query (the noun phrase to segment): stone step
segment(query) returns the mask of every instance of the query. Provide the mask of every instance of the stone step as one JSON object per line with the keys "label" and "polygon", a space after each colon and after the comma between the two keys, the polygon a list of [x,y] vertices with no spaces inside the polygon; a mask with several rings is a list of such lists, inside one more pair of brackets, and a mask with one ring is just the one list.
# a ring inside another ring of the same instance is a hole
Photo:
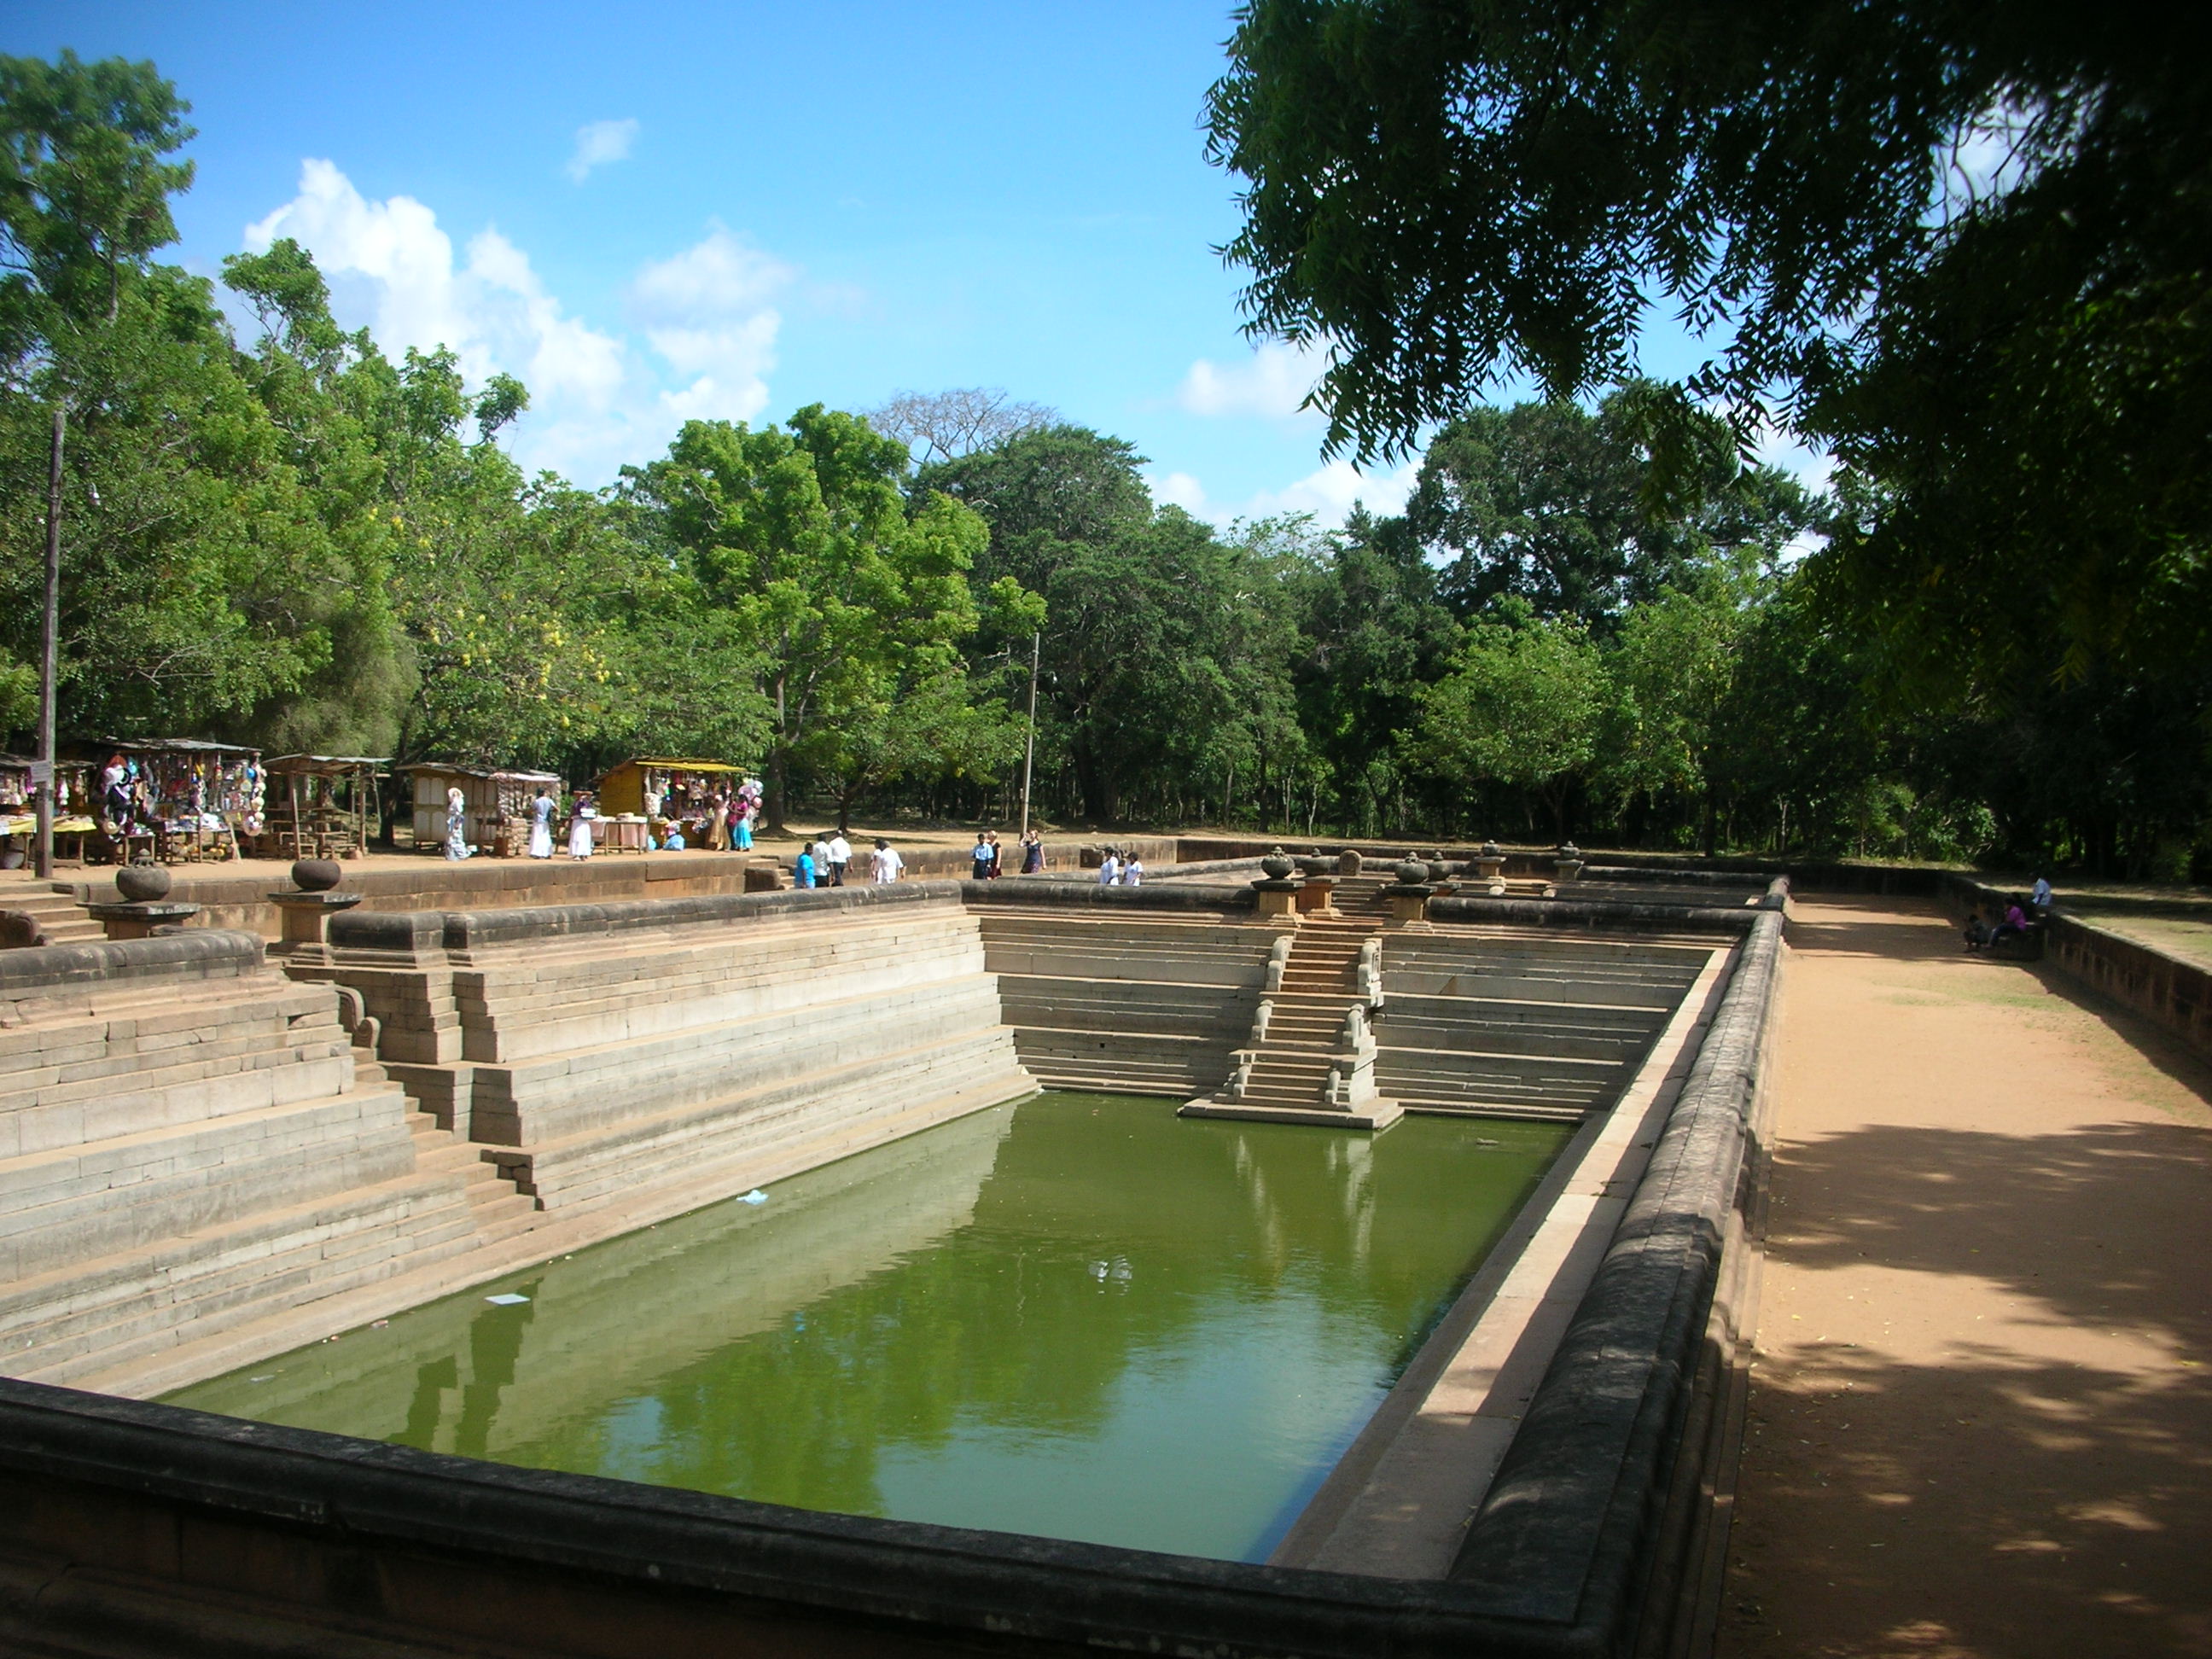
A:
{"label": "stone step", "polygon": [[394,1261],[424,1259],[471,1248],[479,1228],[451,1178],[411,1175],[328,1198],[264,1212],[237,1224],[175,1237],[153,1250],[128,1250],[13,1289],[0,1306],[0,1352],[34,1348],[45,1370],[71,1358],[105,1365],[174,1340],[184,1326],[196,1336],[314,1296],[330,1294],[391,1271]]}

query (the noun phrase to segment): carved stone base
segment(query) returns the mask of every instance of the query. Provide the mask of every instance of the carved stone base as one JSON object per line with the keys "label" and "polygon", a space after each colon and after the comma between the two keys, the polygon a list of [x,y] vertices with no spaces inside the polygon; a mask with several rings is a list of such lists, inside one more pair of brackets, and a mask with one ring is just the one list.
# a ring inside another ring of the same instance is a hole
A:
{"label": "carved stone base", "polygon": [[1389,1127],[1404,1115],[1404,1108],[1394,1101],[1374,1099],[1354,1110],[1339,1110],[1316,1105],[1311,1108],[1283,1108],[1238,1104],[1200,1097],[1179,1107],[1177,1115],[1183,1117],[1281,1123],[1328,1128],[1377,1131]]}

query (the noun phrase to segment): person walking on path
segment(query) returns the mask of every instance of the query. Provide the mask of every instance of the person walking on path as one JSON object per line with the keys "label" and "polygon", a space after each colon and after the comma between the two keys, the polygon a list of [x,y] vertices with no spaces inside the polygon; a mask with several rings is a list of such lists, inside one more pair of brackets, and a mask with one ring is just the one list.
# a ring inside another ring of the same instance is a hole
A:
{"label": "person walking on path", "polygon": [[447,818],[444,856],[450,860],[465,860],[473,854],[477,849],[466,841],[466,801],[465,793],[458,785],[449,787],[447,797]]}
{"label": "person walking on path", "polygon": [[591,858],[593,849],[593,820],[598,817],[592,796],[586,792],[579,792],[575,799],[568,831],[568,856],[579,861]]}
{"label": "person walking on path", "polygon": [[871,860],[872,879],[878,885],[898,881],[903,868],[903,861],[901,856],[886,838],[878,836]]}
{"label": "person walking on path", "polygon": [[557,806],[545,786],[540,784],[532,804],[532,820],[527,848],[528,856],[534,859],[550,860],[554,851],[551,821]]}
{"label": "person walking on path", "polygon": [[1121,867],[1115,849],[1110,847],[1105,848],[1098,875],[1098,884],[1103,886],[1116,885],[1121,884]]}
{"label": "person walking on path", "polygon": [[817,884],[817,871],[811,851],[803,844],[794,860],[794,886],[802,889],[813,889]]}
{"label": "person walking on path", "polygon": [[986,832],[979,831],[975,843],[971,851],[971,878],[981,881],[989,879],[992,874],[995,854]]}
{"label": "person walking on path", "polygon": [[830,851],[827,833],[818,833],[808,848],[812,862],[816,886],[825,888],[830,884]]}
{"label": "person walking on path", "polygon": [[845,875],[853,856],[853,848],[841,830],[832,834],[827,844],[831,886],[841,887],[845,884]]}
{"label": "person walking on path", "polygon": [[1121,884],[1133,887],[1141,885],[1143,878],[1143,866],[1140,858],[1133,849],[1122,866]]}
{"label": "person walking on path", "polygon": [[1003,849],[999,837],[994,831],[987,831],[985,836],[992,851],[988,878],[996,880],[1001,877],[1003,871]]}
{"label": "person walking on path", "polygon": [[1020,873],[1024,875],[1042,873],[1046,866],[1041,837],[1036,830],[1026,831],[1022,839],[1023,855]]}
{"label": "person walking on path", "polygon": [[741,793],[732,799],[730,807],[731,842],[733,850],[750,851],[753,844],[751,824],[752,811],[750,801]]}

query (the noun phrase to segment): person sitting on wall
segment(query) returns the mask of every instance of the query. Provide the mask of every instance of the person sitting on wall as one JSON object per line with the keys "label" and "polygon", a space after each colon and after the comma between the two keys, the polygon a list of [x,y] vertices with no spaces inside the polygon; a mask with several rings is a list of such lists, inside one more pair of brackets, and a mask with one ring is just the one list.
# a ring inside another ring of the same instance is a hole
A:
{"label": "person sitting on wall", "polygon": [[2015,896],[2005,912],[2003,919],[1991,932],[1988,944],[1993,948],[2008,938],[2025,938],[2029,927],[2029,919],[2023,907],[2025,899],[2021,896]]}
{"label": "person sitting on wall", "polygon": [[1980,911],[1977,908],[1970,913],[1963,931],[1966,949],[1970,953],[1980,953],[1989,943],[1990,933],[1983,920]]}
{"label": "person sitting on wall", "polygon": [[2030,895],[2030,905],[2036,915],[2040,915],[2051,907],[2054,896],[2052,887],[2048,879],[2039,875],[2035,879]]}

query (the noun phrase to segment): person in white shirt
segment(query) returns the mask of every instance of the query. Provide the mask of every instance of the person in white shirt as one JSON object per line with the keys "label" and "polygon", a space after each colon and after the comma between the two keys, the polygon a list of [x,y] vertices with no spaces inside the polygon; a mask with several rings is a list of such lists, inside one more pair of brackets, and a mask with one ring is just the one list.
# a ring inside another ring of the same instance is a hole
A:
{"label": "person in white shirt", "polygon": [[832,886],[844,885],[845,873],[853,856],[853,848],[842,830],[831,836],[828,847]]}
{"label": "person in white shirt", "polygon": [[1099,868],[1098,884],[1103,886],[1121,884],[1121,867],[1114,848],[1107,848]]}
{"label": "person in white shirt", "polygon": [[1142,884],[1143,866],[1138,855],[1133,851],[1123,865],[1121,884],[1136,886]]}
{"label": "person in white shirt", "polygon": [[2039,914],[2050,908],[2053,901],[2053,890],[2047,878],[2039,875],[2033,886],[2030,901],[2032,910]]}
{"label": "person in white shirt", "polygon": [[817,885],[825,887],[831,885],[830,852],[828,836],[818,835],[809,849],[816,869]]}
{"label": "person in white shirt", "polygon": [[873,881],[878,884],[892,883],[898,879],[904,866],[902,857],[885,838],[878,837],[871,860]]}

